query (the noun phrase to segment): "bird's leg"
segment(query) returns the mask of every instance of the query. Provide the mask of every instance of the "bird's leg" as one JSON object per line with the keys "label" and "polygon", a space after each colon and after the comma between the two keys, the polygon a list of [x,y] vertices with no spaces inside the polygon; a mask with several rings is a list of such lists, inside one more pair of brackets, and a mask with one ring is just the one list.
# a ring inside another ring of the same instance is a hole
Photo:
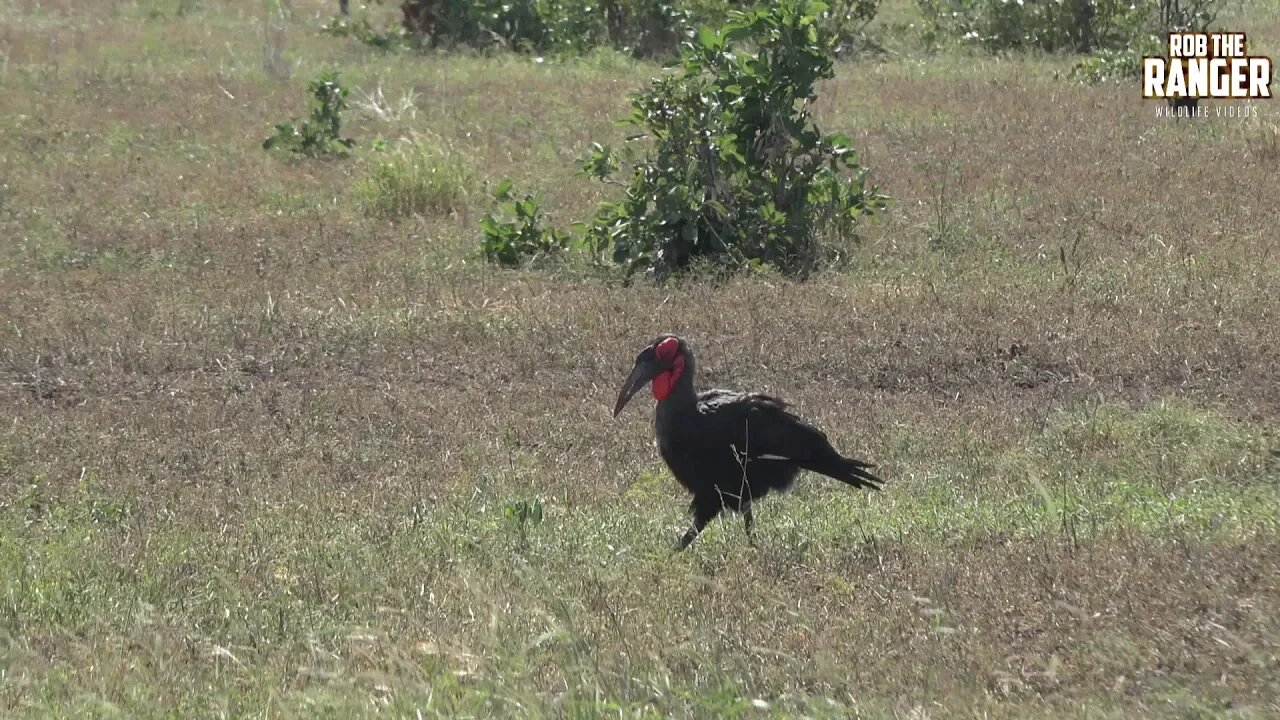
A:
{"label": "bird's leg", "polygon": [[690,504],[694,519],[693,524],[684,534],[673,549],[678,552],[687,548],[699,535],[709,522],[719,514],[722,508],[717,498],[713,499],[704,499],[697,498]]}
{"label": "bird's leg", "polygon": [[753,518],[752,509],[749,504],[745,509],[743,513],[745,532],[747,536],[750,547],[757,547],[753,530]]}
{"label": "bird's leg", "polygon": [[688,529],[677,543],[675,549],[678,552],[687,548],[697,537],[700,533],[702,529],[695,524]]}
{"label": "bird's leg", "polygon": [[677,552],[686,549],[700,534],[705,527],[715,515],[707,517],[700,513],[695,513],[695,517],[693,525],[687,530],[678,542],[675,548]]}

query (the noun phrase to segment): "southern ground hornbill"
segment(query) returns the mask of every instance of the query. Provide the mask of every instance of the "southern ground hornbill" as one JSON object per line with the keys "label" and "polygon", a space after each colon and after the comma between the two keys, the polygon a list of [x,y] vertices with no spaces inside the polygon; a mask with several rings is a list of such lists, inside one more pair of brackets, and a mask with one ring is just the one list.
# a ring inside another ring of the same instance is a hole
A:
{"label": "southern ground hornbill", "polygon": [[676,544],[681,551],[696,539],[705,526],[726,508],[742,514],[748,539],[754,544],[752,532],[752,504],[770,493],[788,491],[803,468],[855,486],[878,490],[884,482],[867,471],[875,466],[843,456],[831,445],[824,433],[787,411],[784,401],[764,394],[709,390],[697,394],[694,387],[695,358],[687,342],[675,335],[662,335],[642,350],[621,389],[614,411],[615,418],[639,390],[649,383],[657,400],[655,430],[661,455],[674,476],[693,496],[690,508],[694,523]]}

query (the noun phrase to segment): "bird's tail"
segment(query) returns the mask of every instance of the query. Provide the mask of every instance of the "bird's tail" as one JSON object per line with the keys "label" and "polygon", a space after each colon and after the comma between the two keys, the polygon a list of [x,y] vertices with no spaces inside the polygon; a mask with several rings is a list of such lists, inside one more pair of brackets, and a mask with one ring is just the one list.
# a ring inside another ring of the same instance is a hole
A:
{"label": "bird's tail", "polygon": [[878,490],[882,489],[884,481],[868,471],[876,466],[860,461],[835,454],[829,457],[804,466],[808,469],[856,487]]}

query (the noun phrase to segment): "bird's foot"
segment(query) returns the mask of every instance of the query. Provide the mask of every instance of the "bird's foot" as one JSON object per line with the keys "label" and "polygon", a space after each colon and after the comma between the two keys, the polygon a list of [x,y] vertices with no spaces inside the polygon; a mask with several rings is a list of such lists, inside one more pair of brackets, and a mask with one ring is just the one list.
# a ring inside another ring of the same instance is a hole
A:
{"label": "bird's foot", "polygon": [[681,538],[674,543],[672,547],[672,552],[679,552],[684,550],[698,537],[699,533],[697,530],[691,528],[681,536]]}

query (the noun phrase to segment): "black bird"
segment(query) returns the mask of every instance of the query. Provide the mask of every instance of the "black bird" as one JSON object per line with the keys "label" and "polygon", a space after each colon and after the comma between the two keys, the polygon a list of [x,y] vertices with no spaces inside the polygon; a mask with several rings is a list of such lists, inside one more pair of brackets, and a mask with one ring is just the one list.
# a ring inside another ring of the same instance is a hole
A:
{"label": "black bird", "polygon": [[830,443],[824,433],[786,410],[786,403],[775,397],[757,393],[736,393],[725,390],[694,391],[694,354],[685,339],[669,334],[659,336],[640,353],[618,396],[614,418],[640,389],[650,382],[657,402],[655,429],[661,456],[677,480],[693,495],[690,509],[694,523],[678,542],[675,550],[683,550],[695,540],[706,525],[726,508],[742,514],[748,539],[754,544],[752,529],[752,505],[770,493],[789,491],[802,468],[860,487],[878,490],[884,482],[867,471],[875,466],[842,456]]}

